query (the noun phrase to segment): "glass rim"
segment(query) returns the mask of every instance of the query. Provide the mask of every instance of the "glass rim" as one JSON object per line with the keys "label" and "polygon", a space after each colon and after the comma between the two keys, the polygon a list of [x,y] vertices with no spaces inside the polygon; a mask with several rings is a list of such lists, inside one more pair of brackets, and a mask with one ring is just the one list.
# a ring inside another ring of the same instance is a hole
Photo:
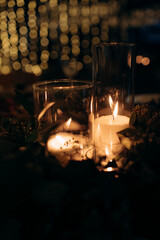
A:
{"label": "glass rim", "polygon": [[125,42],[127,43],[123,42],[112,42],[108,43],[106,42],[102,42],[104,43],[99,43],[92,46],[96,48],[99,47],[103,47],[108,46],[106,47],[119,46],[130,47],[134,47],[137,45],[135,43]]}
{"label": "glass rim", "polygon": [[[33,90],[42,91],[49,91],[65,89],[65,90],[70,89],[80,89],[92,87],[93,83],[90,81],[77,80],[63,79],[56,79],[54,80],[50,80],[40,81],[32,84],[32,86]],[[71,85],[61,85],[64,83],[68,83]],[[53,85],[55,84],[61,84],[56,86]],[[79,85],[75,85],[79,83],[81,84]],[[73,85],[70,84],[74,83],[73,84]],[[54,84],[52,85],[50,84]]]}

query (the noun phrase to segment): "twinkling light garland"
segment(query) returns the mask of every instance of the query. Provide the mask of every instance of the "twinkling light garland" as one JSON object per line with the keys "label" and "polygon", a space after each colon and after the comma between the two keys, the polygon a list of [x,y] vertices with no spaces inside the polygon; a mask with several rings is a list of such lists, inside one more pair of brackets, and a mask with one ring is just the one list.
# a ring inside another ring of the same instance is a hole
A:
{"label": "twinkling light garland", "polygon": [[95,43],[113,41],[117,39],[110,31],[112,29],[120,29],[120,36],[122,41],[128,41],[127,30],[130,27],[138,27],[144,25],[152,25],[155,21],[160,21],[160,9],[136,9],[131,11],[129,15],[125,14],[120,16],[121,6],[118,0],[111,0],[103,2],[96,0],[58,0],[31,0],[26,2],[23,0],[0,0],[0,74],[9,74],[12,70],[17,71],[21,69],[25,72],[32,73],[38,76],[48,69],[49,63],[56,60],[60,60],[61,67],[66,77],[72,77],[86,65],[91,64],[91,46]]}

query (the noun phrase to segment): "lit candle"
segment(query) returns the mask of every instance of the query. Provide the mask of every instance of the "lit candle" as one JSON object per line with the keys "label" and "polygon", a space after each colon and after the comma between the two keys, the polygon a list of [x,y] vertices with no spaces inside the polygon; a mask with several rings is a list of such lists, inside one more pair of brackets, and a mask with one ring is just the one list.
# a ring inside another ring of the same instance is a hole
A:
{"label": "lit candle", "polygon": [[66,131],[70,130],[68,131],[81,131],[85,129],[85,126],[81,124],[81,125],[77,122],[72,120],[72,118],[69,118],[66,122],[62,124],[55,129],[56,132]]}
{"label": "lit candle", "polygon": [[88,149],[89,141],[90,140],[86,137],[82,135],[74,134],[65,132],[61,132],[51,136],[48,140],[47,145],[47,149],[49,153],[50,153],[59,159],[62,158],[64,159],[65,158],[69,160],[76,160],[80,161],[86,158],[85,155]]}
{"label": "lit candle", "polygon": [[[116,104],[112,115],[108,115],[102,116],[96,119],[95,120],[94,124],[95,134],[95,145],[99,145],[103,144],[104,145],[111,144],[116,144],[120,143],[117,133],[118,132],[128,127],[129,127],[129,117],[121,115],[118,115],[118,101]],[[110,105],[111,109],[113,109],[113,102],[111,97],[109,97]]]}
{"label": "lit candle", "polygon": [[[73,122],[71,118],[57,129],[62,131],[52,135],[51,135],[47,142],[47,151],[53,155],[58,159],[69,160],[74,160],[81,161],[84,159],[86,159],[86,153],[89,149],[90,143],[90,141],[88,137],[81,134],[76,134],[69,132],[61,132],[64,130],[68,131],[71,130],[72,129],[76,130],[75,128],[77,125],[79,129],[79,124],[75,122]],[[70,128],[71,125],[71,129]]]}

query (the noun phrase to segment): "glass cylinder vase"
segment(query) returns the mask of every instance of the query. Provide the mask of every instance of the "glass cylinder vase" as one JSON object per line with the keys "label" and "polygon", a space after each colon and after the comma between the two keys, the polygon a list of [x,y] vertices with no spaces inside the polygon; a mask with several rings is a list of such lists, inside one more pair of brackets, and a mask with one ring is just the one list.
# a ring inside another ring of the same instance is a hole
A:
{"label": "glass cylinder vase", "polygon": [[118,137],[117,132],[129,127],[129,120],[131,111],[133,107],[134,101],[134,78],[135,56],[135,45],[126,43],[103,43],[93,46],[93,62],[92,69],[94,85],[94,109],[93,140],[95,148],[95,154],[94,159],[97,163],[101,159],[105,159],[106,163],[114,158],[121,150],[122,146]]}
{"label": "glass cylinder vase", "polygon": [[59,79],[61,80],[47,81],[41,82],[33,84],[33,94],[34,100],[35,116],[37,127],[38,139],[41,144],[46,146],[46,150],[49,155],[53,155],[59,160],[65,163],[71,160],[82,160],[86,159],[86,153],[91,147],[91,143],[90,138],[91,134],[90,127],[91,126],[90,121],[92,101],[93,101],[92,94],[92,83],[90,82],[71,80]]}

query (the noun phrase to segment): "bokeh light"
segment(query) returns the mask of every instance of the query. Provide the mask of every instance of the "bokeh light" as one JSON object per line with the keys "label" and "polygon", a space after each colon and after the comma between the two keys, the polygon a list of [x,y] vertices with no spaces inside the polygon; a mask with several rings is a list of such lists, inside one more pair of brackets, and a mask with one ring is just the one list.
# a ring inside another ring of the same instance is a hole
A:
{"label": "bokeh light", "polygon": [[146,66],[150,64],[150,59],[148,57],[144,57],[142,60],[142,65]]}
{"label": "bokeh light", "polygon": [[[150,26],[155,22],[160,20],[160,10],[147,8],[143,9],[133,9],[127,14],[121,15],[121,3],[117,0],[104,1],[92,0],[93,1],[85,0],[65,0],[61,1],[55,0],[33,0],[29,1],[19,0],[0,0],[0,74],[9,74],[13,70],[17,71],[20,70],[35,74],[36,76],[40,76],[42,72],[47,70],[50,65],[49,61],[59,61],[63,68],[66,76],[70,76],[82,70],[85,65],[91,64],[92,55],[91,50],[92,44],[96,44],[102,42],[109,42],[114,40],[114,34],[118,30],[122,40],[127,41],[128,34],[126,30],[130,27]],[[147,67],[151,61],[149,57],[144,57],[140,55],[136,57],[136,63]],[[67,66],[69,70],[67,71]]]}

